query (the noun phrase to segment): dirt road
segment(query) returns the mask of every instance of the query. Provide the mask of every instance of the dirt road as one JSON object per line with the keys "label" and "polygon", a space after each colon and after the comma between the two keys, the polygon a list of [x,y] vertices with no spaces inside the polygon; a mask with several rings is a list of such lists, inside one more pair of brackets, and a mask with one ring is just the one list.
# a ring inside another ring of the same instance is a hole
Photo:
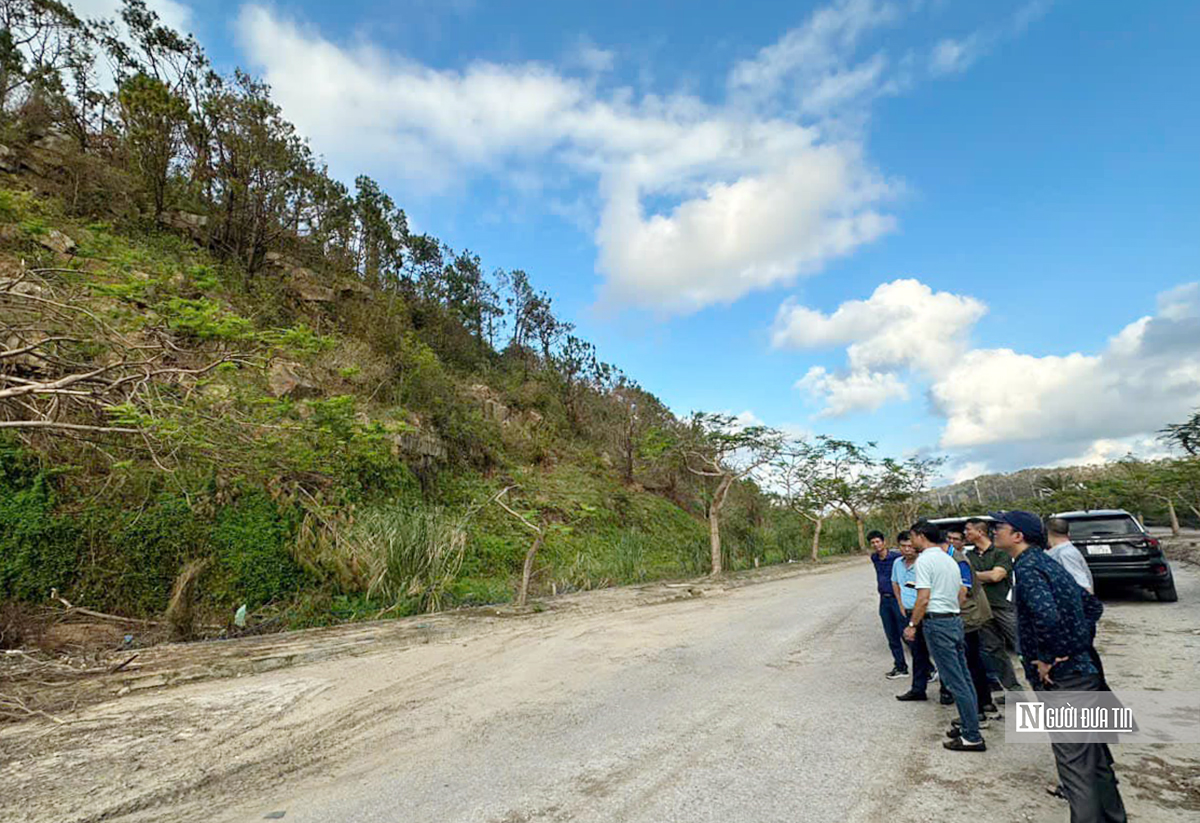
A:
{"label": "dirt road", "polygon": [[[973,821],[1065,820],[1065,805],[1043,794],[1054,777],[1050,751],[1004,743],[1002,730],[992,730],[985,755],[945,753],[939,743],[952,709],[935,704],[898,704],[891,698],[907,684],[882,677],[890,663],[876,616],[872,572],[864,560],[657,605],[594,607],[496,622],[399,648],[382,641],[376,651],[252,675],[135,694],[87,708],[61,726],[46,720],[0,729],[0,821],[170,821],[418,821],[646,821]],[[1177,563],[1180,602],[1163,605],[1135,594],[1109,601],[1100,634],[1111,682],[1129,688],[1195,689],[1200,660],[1200,572]],[[1131,820],[1192,822],[1200,812],[1200,750],[1177,748],[1144,751],[1121,745],[1115,753]]]}

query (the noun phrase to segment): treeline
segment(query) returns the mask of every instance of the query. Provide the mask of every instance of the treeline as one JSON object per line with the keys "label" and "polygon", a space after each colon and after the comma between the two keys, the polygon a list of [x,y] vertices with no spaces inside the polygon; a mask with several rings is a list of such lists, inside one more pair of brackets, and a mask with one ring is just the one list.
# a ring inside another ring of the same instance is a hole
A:
{"label": "treeline", "polygon": [[[238,69],[226,77],[215,71],[197,40],[167,28],[142,0],[124,0],[118,21],[84,21],[55,0],[0,0],[3,36],[0,42],[0,108],[6,116],[10,134],[31,139],[55,132],[71,137],[80,153],[70,204],[83,215],[129,207],[157,221],[173,209],[202,215],[206,244],[222,259],[235,260],[249,280],[261,273],[270,251],[291,250],[324,270],[353,271],[370,287],[445,305],[480,344],[536,349],[546,361],[561,341],[560,359],[570,379],[607,376],[611,369],[594,362],[594,350],[553,314],[550,296],[533,288],[524,271],[486,273],[479,257],[466,250],[457,252],[431,235],[410,233],[406,215],[376,181],[364,175],[356,179],[353,191],[329,175],[327,167],[284,117],[265,83]],[[117,168],[130,175],[132,203],[112,202],[111,170]],[[111,76],[114,87],[104,87],[98,78]]]}
{"label": "treeline", "polygon": [[1168,527],[1177,533],[1182,524],[1200,528],[1200,457],[1197,453],[1200,412],[1187,421],[1165,427],[1161,433],[1163,441],[1177,448],[1182,454],[1178,457],[1145,460],[1132,455],[1107,464],[1050,470],[1025,470],[1016,474],[981,477],[974,482],[951,490],[934,490],[925,495],[925,501],[951,514],[965,514],[994,509],[1023,509],[1046,514],[1074,510],[1117,508],[1128,510],[1146,525]]}

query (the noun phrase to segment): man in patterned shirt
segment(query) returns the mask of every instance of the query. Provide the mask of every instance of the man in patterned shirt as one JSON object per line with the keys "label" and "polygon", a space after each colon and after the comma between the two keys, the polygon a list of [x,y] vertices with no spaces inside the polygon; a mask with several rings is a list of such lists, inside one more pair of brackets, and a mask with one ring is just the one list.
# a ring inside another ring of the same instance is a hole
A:
{"label": "man in patterned shirt", "polygon": [[[1091,630],[1083,610],[1082,591],[1067,572],[1037,547],[1043,537],[1041,519],[1029,512],[1011,511],[992,514],[996,521],[994,543],[1012,558],[1015,577],[1014,592],[1020,646],[1028,681],[1039,691],[1101,691],[1100,678],[1090,656]],[[1109,757],[1103,744],[1051,742],[1061,784],[1070,806],[1072,823],[1125,823],[1126,815]]]}

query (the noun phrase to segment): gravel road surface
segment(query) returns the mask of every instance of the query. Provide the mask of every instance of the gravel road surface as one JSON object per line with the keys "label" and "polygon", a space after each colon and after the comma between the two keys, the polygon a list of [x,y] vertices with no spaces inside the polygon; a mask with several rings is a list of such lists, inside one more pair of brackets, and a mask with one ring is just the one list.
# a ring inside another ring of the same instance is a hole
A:
{"label": "gravel road surface", "polygon": [[[654,606],[540,615],[505,621],[441,641],[125,697],[85,709],[62,725],[47,721],[0,729],[0,821],[188,820],[378,823],[584,821],[766,823],[770,821],[1065,821],[1066,806],[1043,793],[1055,780],[1049,749],[1005,743],[1002,729],[991,729],[988,753],[953,754],[939,745],[953,708],[893,701],[908,683],[883,678],[890,662],[876,613],[872,570],[864,559]],[[1109,598],[1100,636],[1110,680],[1117,687],[1193,690],[1200,661],[1200,577],[1196,567],[1176,563],[1180,602],[1162,605],[1134,591]],[[1200,751],[1193,747],[1138,749],[1116,747],[1118,772],[1132,820],[1169,822],[1200,820]]]}

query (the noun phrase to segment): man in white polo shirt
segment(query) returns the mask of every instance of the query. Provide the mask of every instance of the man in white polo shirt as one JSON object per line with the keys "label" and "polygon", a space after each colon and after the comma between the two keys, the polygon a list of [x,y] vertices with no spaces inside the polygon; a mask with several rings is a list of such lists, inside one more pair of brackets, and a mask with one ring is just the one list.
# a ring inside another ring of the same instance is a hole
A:
{"label": "man in white polo shirt", "polygon": [[953,751],[986,751],[986,746],[980,732],[977,696],[967,669],[964,629],[960,613],[961,602],[967,595],[958,563],[945,552],[936,549],[943,541],[938,525],[925,521],[914,524],[911,531],[913,546],[919,553],[916,564],[917,599],[904,635],[910,642],[915,636],[917,626],[921,627],[930,652],[945,684],[954,697],[960,715],[961,735],[944,742],[944,747]]}

